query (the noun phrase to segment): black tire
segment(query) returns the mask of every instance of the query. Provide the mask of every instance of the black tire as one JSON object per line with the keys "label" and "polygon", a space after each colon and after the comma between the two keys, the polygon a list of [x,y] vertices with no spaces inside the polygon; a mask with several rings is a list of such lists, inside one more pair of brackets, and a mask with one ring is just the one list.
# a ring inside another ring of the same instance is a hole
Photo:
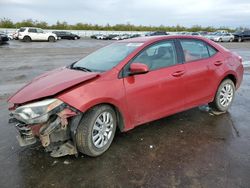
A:
{"label": "black tire", "polygon": [[229,42],[233,42],[233,38],[230,38]]}
{"label": "black tire", "polygon": [[240,36],[238,39],[238,42],[243,42],[242,38]]}
{"label": "black tire", "polygon": [[218,41],[218,42],[222,42],[222,41],[221,37]]}
{"label": "black tire", "polygon": [[75,36],[74,39],[75,40],[77,40],[79,38]]}
{"label": "black tire", "polygon": [[51,42],[55,42],[56,41],[55,37],[51,36],[49,36],[48,41]]}
{"label": "black tire", "polygon": [[28,36],[24,36],[23,41],[26,42],[31,42],[31,38]]}
{"label": "black tire", "polygon": [[[100,155],[104,153],[110,146],[113,140],[115,134],[117,123],[116,114],[112,107],[108,105],[99,105],[94,107],[88,111],[84,115],[79,125],[78,126],[76,133],[76,141],[77,147],[80,152],[89,156],[95,157]],[[99,117],[106,112],[107,112],[112,115],[113,121],[113,126],[111,135],[107,142],[103,147],[99,148],[95,146],[93,139],[93,129],[98,117]]]}
{"label": "black tire", "polygon": [[[235,94],[235,85],[231,79],[227,79],[223,80],[218,88],[213,102],[212,101],[209,105],[213,110],[221,112],[225,112],[229,109],[232,104]],[[225,89],[226,85],[230,85],[230,86],[232,90],[232,97],[230,101],[229,103],[228,101],[228,104],[224,106],[220,100],[222,100],[222,97],[221,93],[224,87]]]}

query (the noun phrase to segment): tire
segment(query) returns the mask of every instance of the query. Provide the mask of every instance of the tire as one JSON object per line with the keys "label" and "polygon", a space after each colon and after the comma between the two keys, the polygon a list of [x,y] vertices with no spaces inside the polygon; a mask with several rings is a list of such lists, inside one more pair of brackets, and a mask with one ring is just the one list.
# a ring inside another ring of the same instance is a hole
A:
{"label": "tire", "polygon": [[77,40],[79,38],[75,37],[74,36],[74,40]]}
{"label": "tire", "polygon": [[213,102],[209,104],[210,108],[211,106],[213,110],[221,112],[226,112],[230,107],[233,101],[235,94],[235,86],[232,80],[230,79],[225,79],[225,80],[221,82],[220,86],[218,88]]}
{"label": "tire", "polygon": [[238,39],[238,42],[243,42],[242,38],[240,36]]}
{"label": "tire", "polygon": [[25,36],[23,39],[24,42],[31,42],[31,38],[29,36]]}
{"label": "tire", "polygon": [[[86,113],[78,126],[76,133],[76,141],[77,147],[80,152],[89,156],[95,157],[100,155],[104,153],[110,146],[113,140],[115,134],[117,123],[116,114],[112,107],[108,105],[99,105],[95,107],[94,107],[88,111]],[[107,131],[109,126],[110,133]],[[104,119],[108,120],[106,124]],[[101,128],[104,127],[104,129]]]}
{"label": "tire", "polygon": [[229,42],[233,42],[233,38],[230,38]]}
{"label": "tire", "polygon": [[221,37],[218,41],[218,42],[222,42],[222,41]]}
{"label": "tire", "polygon": [[55,42],[56,41],[55,37],[51,36],[49,36],[48,41],[51,42]]}

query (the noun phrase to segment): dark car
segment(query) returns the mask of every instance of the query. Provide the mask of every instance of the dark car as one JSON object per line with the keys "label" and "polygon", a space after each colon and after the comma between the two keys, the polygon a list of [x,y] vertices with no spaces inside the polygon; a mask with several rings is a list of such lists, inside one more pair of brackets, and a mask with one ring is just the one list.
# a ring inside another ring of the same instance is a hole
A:
{"label": "dark car", "polygon": [[62,31],[53,31],[55,32],[51,32],[57,35],[58,39],[62,39],[75,40],[80,39],[80,36],[77,35],[70,32]]}
{"label": "dark car", "polygon": [[110,35],[106,36],[106,38],[103,39],[105,40],[111,40],[116,37],[120,35],[116,34],[109,34]]}
{"label": "dark car", "polygon": [[[236,90],[240,87],[243,76],[242,58],[236,54],[229,51],[212,41],[202,37],[192,36],[159,36],[157,37],[141,37],[117,42],[100,49],[67,67],[61,68],[42,74],[9,98],[10,122],[14,123],[18,131],[18,139],[21,146],[31,145],[40,140],[46,152],[51,152],[51,157],[57,157],[76,154],[80,152],[90,156],[99,156],[109,148],[118,128],[123,133],[145,123],[208,103],[216,111],[225,112],[229,109],[233,102]],[[128,147],[120,143],[118,147]]]}
{"label": "dark car", "polygon": [[0,44],[7,43],[5,42],[9,41],[9,39],[7,35],[3,33],[0,33]]}
{"label": "dark car", "polygon": [[151,32],[146,34],[146,36],[151,36],[164,35],[169,35],[164,31],[158,31],[154,32]]}
{"label": "dark car", "polygon": [[244,30],[242,31],[238,31],[234,33],[233,32],[234,38],[234,40],[240,42],[242,42],[246,40],[250,40],[250,30]]}

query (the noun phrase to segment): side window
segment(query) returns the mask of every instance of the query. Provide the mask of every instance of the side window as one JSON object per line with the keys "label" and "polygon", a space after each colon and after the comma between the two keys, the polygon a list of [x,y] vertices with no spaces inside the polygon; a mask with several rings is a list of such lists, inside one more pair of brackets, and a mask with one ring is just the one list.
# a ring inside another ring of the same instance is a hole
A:
{"label": "side window", "polygon": [[37,33],[37,30],[32,28],[31,27],[28,31],[28,32],[33,33]]}
{"label": "side window", "polygon": [[218,51],[214,48],[208,45],[207,46],[207,47],[210,57],[216,54],[217,52]]}
{"label": "side window", "polygon": [[171,66],[177,64],[177,58],[176,53],[175,46],[173,41],[165,41],[153,45],[147,48],[140,53],[132,62],[133,64],[133,62],[146,64],[149,68],[149,70],[154,70],[159,69],[165,67]]}
{"label": "side window", "polygon": [[37,29],[37,33],[43,33],[43,30],[41,29]]}
{"label": "side window", "polygon": [[198,40],[186,39],[182,39],[184,40],[180,40],[181,45],[184,53],[185,61],[188,62],[197,60],[207,58],[209,57],[209,53],[207,47],[207,45],[203,42]]}
{"label": "side window", "polygon": [[30,33],[36,33],[37,32],[36,29],[31,28],[27,31]]}

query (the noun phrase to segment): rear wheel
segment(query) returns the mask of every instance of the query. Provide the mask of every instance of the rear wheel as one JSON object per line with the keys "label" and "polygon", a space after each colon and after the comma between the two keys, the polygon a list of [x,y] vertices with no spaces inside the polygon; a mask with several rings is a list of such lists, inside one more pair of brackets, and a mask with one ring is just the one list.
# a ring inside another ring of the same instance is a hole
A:
{"label": "rear wheel", "polygon": [[79,38],[75,37],[74,36],[74,40],[77,40]]}
{"label": "rear wheel", "polygon": [[31,38],[29,36],[25,36],[23,39],[24,42],[31,42]]}
{"label": "rear wheel", "polygon": [[225,79],[220,85],[217,90],[216,95],[213,102],[209,104],[213,109],[214,110],[222,112],[226,112],[228,110],[232,103],[234,98],[235,92],[235,86],[231,79]]}
{"label": "rear wheel", "polygon": [[116,129],[117,123],[116,114],[112,107],[108,105],[99,105],[86,112],[77,129],[76,136],[76,141],[78,149],[80,152],[93,157],[98,156],[104,153],[110,146],[114,137]]}
{"label": "rear wheel", "polygon": [[55,37],[51,36],[48,38],[49,43],[50,42],[55,42],[56,41]]}

